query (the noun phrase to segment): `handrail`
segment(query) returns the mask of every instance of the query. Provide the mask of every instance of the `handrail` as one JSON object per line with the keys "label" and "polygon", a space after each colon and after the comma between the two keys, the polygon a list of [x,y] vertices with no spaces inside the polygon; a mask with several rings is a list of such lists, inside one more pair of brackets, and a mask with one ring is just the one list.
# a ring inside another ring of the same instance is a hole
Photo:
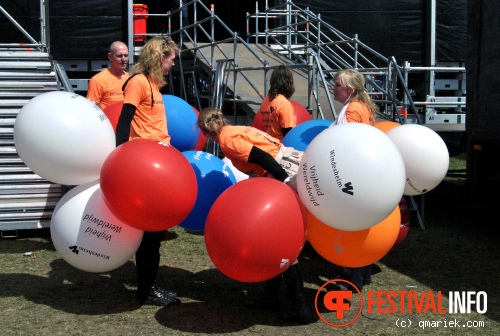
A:
{"label": "handrail", "polygon": [[[463,72],[466,68],[456,67],[411,67],[406,63],[399,65],[394,57],[386,57],[361,41],[357,35],[350,37],[340,31],[307,8],[301,8],[289,0],[285,3],[270,8],[266,0],[264,10],[259,11],[257,2],[255,13],[246,15],[247,27],[246,36],[243,38],[233,31],[216,15],[214,5],[209,7],[198,0],[192,0],[166,14],[169,24],[167,33],[182,44],[181,56],[194,53],[194,67],[200,61],[209,66],[211,83],[222,83],[212,77],[217,75],[216,64],[220,57],[231,65],[225,70],[225,75],[232,74],[233,78],[231,85],[234,94],[221,98],[236,105],[243,102],[256,105],[261,103],[238,95],[238,86],[242,79],[248,85],[259,100],[263,99],[267,88],[267,73],[274,68],[249,45],[252,40],[258,45],[264,37],[266,46],[273,47],[271,51],[285,55],[292,60],[295,67],[304,69],[309,77],[308,98],[307,110],[312,111],[311,103],[315,104],[319,118],[325,118],[319,92],[325,90],[327,101],[334,118],[336,114],[332,98],[329,94],[334,73],[343,68],[353,68],[364,74],[366,80],[368,93],[373,96],[373,101],[380,106],[385,118],[406,122],[425,123],[420,115],[423,108],[430,112],[433,106],[446,106],[442,103],[431,101],[415,102],[408,87],[408,74],[420,71],[429,71],[433,74],[439,72]],[[255,57],[255,67],[239,67],[237,53],[242,48]],[[172,30],[172,18],[178,16],[178,22],[182,22],[182,10],[187,7],[191,10],[194,23],[178,27]],[[248,75],[248,71],[263,71],[262,83],[253,83]],[[232,53],[222,48],[222,44],[234,44]],[[183,56],[179,60],[182,80],[184,77]],[[278,19],[286,21],[273,26],[268,21]],[[265,31],[259,30],[259,20],[265,20]],[[217,30],[218,37],[215,36],[215,25],[222,28]],[[250,27],[255,21],[255,31],[251,31]],[[460,99],[455,106],[464,106]],[[202,74],[193,73],[193,79]],[[186,91],[181,94],[186,98]]]}
{"label": "handrail", "polygon": [[57,77],[62,85],[65,91],[73,93],[75,92],[70,82],[66,72],[64,68],[61,64],[56,61],[53,61],[54,68],[56,71]]}
{"label": "handrail", "polygon": [[[294,4],[289,0],[285,4],[270,7],[265,0],[265,10],[259,12],[258,5],[254,14],[247,14],[247,43],[254,39],[257,44],[263,36],[267,44],[273,43],[288,53],[288,57],[301,62],[305,62],[303,55],[314,51],[315,62],[320,68],[323,75],[328,76],[343,68],[353,68],[364,74],[368,86],[377,92],[368,92],[382,97],[373,100],[383,107],[383,111],[393,119],[398,119],[402,122],[407,122],[407,113],[414,115],[412,121],[421,124],[426,122],[420,116],[416,106],[438,106],[453,105],[449,103],[415,102],[408,87],[408,73],[419,71],[429,71],[431,75],[438,72],[447,72],[456,73],[465,72],[465,67],[409,67],[406,63],[399,65],[394,57],[386,57],[359,40],[357,35],[350,37],[344,34],[328,23],[321,19],[321,15],[312,13],[308,8],[303,9]],[[270,28],[269,20],[275,20],[287,16],[286,22]],[[434,79],[432,75],[428,89],[428,95],[434,97]],[[259,20],[265,20],[265,32],[259,31]],[[251,33],[250,24],[255,21],[255,32]],[[464,102],[458,102],[455,106],[464,106]],[[401,107],[404,111],[404,117],[400,113]],[[377,80],[382,80],[382,85],[377,84]]]}
{"label": "handrail", "polygon": [[36,41],[2,6],[0,6],[0,11],[16,28],[18,30],[28,39],[30,43],[0,43],[0,47],[5,48],[37,48],[43,52],[47,52],[49,47],[48,42],[46,21],[46,8],[48,5],[44,1],[40,1],[40,10],[41,38],[40,42]]}

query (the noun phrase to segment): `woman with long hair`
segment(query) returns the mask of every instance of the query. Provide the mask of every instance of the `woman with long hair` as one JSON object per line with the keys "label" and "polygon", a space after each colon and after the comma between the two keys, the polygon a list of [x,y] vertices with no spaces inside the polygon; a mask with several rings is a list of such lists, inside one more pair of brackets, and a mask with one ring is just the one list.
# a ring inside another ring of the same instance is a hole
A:
{"label": "woman with long hair", "polygon": [[[135,139],[151,139],[170,144],[170,137],[168,133],[166,115],[160,90],[166,83],[164,77],[168,75],[174,64],[174,60],[179,51],[178,46],[168,37],[153,37],[145,43],[139,57],[138,62],[135,66],[130,77],[123,86],[124,98],[124,103],[116,130],[116,146]],[[160,246],[166,231],[158,231],[156,232],[144,232],[142,241],[136,253],[136,265],[138,281],[136,296],[138,303],[142,305],[151,305],[168,306],[181,304],[175,293],[158,287],[156,283],[160,260]],[[130,158],[132,165],[135,158]]]}
{"label": "woman with long hair", "polygon": [[378,110],[378,106],[372,101],[365,88],[365,79],[359,72],[353,69],[344,69],[337,72],[334,77],[334,82],[333,89],[334,99],[345,105],[334,121],[333,125],[349,122],[357,122],[374,125],[376,120],[376,114]]}
{"label": "woman with long hair", "polygon": [[[218,143],[222,152],[238,170],[253,176],[270,176],[289,185],[293,188],[293,177],[297,173],[302,152],[283,146],[279,140],[256,128],[248,126],[231,126],[220,110],[215,108],[204,108],[198,117],[198,125],[207,138]],[[302,277],[297,260],[281,274],[267,281],[263,295],[260,300],[246,303],[247,307],[259,309],[279,309],[279,287],[283,278],[292,302],[291,315],[281,317],[287,321],[302,324],[309,324],[311,320],[304,292]],[[287,161],[286,169],[279,164]]]}
{"label": "woman with long hair", "polygon": [[270,87],[267,95],[262,102],[260,106],[259,111],[262,117],[263,130],[270,135],[282,141],[284,137],[291,129],[297,125],[296,117],[293,105],[289,100],[295,91],[293,73],[291,69],[283,64],[273,70],[270,80]]}
{"label": "woman with long hair", "polygon": [[[373,126],[376,121],[376,114],[378,110],[378,106],[372,101],[365,88],[365,80],[362,74],[353,69],[344,69],[337,72],[334,77],[334,85],[333,87],[334,99],[345,105],[333,123],[330,127],[344,123],[355,122],[368,124]],[[372,264],[367,266],[356,268],[343,267],[340,277],[349,280],[360,290],[366,285],[371,283]],[[343,288],[339,285],[343,289],[352,289],[350,288]]]}

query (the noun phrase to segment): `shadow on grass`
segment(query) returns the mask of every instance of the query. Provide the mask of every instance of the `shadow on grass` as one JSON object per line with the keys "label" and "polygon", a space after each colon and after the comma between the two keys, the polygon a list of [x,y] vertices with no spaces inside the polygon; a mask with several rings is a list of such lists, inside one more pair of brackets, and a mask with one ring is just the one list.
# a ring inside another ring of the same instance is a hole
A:
{"label": "shadow on grass", "polygon": [[498,276],[500,272],[500,262],[498,256],[500,254],[498,221],[495,212],[497,204],[473,204],[468,202],[465,189],[462,183],[455,181],[444,181],[435,189],[425,195],[425,229],[421,229],[418,224],[413,223],[408,235],[403,243],[384,257],[380,262],[391,269],[407,276],[435,291],[442,291],[447,298],[449,291],[485,291],[488,295],[488,309],[486,316],[500,322],[500,288],[498,284]]}
{"label": "shadow on grass", "polygon": [[[179,306],[159,310],[156,315],[158,322],[166,327],[184,332],[199,333],[231,333],[248,329],[255,325],[261,325],[277,327],[286,327],[292,325],[281,320],[280,316],[285,315],[292,304],[286,295],[284,281],[280,289],[281,303],[281,311],[264,311],[247,308],[243,305],[245,301],[252,300],[260,297],[263,293],[264,283],[244,283],[229,278],[214,268],[198,272],[194,274],[180,273],[176,271],[160,269],[162,279],[166,279],[167,273],[171,280],[166,280],[172,288],[176,290],[180,299],[185,300],[183,304]],[[307,293],[307,297],[312,297],[316,294],[311,291]],[[315,313],[311,312],[314,318]]]}

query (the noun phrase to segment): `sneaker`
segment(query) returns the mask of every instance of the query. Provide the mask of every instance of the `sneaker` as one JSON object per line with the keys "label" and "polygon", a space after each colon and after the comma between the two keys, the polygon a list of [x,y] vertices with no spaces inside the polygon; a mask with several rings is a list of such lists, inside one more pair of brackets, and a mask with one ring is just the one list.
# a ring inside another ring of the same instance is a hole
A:
{"label": "sneaker", "polygon": [[[182,302],[175,296],[167,295],[159,290],[158,291],[158,287],[154,286],[150,289],[148,296],[144,297],[138,297],[137,301],[139,304],[144,305],[169,306],[179,305]],[[169,292],[172,293],[174,292]]]}
{"label": "sneaker", "polygon": [[159,287],[156,285],[155,284],[152,288],[153,291],[157,291],[166,296],[171,297],[177,297],[177,293],[172,291],[167,290],[163,288]]}

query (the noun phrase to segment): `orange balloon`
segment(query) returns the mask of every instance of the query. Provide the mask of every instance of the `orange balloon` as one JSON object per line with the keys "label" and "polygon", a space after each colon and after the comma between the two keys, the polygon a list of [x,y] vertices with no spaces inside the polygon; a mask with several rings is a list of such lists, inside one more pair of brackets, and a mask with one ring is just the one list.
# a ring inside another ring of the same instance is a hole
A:
{"label": "orange balloon", "polygon": [[378,129],[386,133],[391,129],[393,128],[401,125],[400,123],[391,121],[383,121],[379,122],[376,122],[374,126]]}
{"label": "orange balloon", "polygon": [[392,213],[385,219],[379,223],[367,229],[356,231],[346,231],[337,229],[327,225],[320,221],[315,217],[306,209],[307,221],[307,238],[312,246],[322,257],[336,265],[347,267],[361,267],[369,265],[383,258],[391,249],[394,245],[399,233],[401,220],[399,204]]}

